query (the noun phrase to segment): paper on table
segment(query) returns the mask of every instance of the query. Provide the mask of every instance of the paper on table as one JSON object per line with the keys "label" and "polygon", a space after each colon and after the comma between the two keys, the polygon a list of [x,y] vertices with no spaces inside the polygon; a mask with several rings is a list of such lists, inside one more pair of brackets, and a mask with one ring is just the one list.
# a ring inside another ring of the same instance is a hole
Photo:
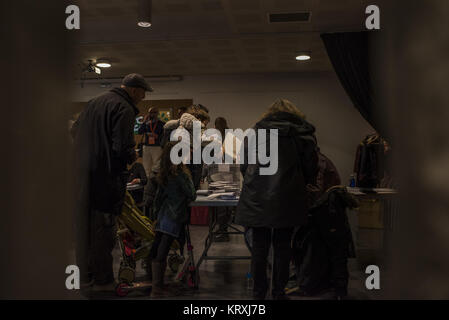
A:
{"label": "paper on table", "polygon": [[209,191],[207,190],[197,190],[197,195],[206,195],[206,197],[209,193]]}
{"label": "paper on table", "polygon": [[234,196],[234,193],[232,192],[224,192],[220,193],[214,193],[208,196],[207,199],[213,199],[217,198],[221,196]]}
{"label": "paper on table", "polygon": [[212,190],[214,194],[221,193],[225,193],[226,191],[226,189],[222,188],[220,189],[218,189]]}

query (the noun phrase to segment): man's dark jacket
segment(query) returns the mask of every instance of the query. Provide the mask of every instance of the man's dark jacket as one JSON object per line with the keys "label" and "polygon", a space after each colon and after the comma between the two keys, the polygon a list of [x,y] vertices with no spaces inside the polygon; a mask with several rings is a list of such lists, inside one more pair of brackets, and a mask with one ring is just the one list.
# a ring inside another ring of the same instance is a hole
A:
{"label": "man's dark jacket", "polygon": [[127,165],[132,163],[136,157],[134,148],[135,144],[133,131],[136,116],[139,112],[131,98],[125,90],[120,88],[115,88],[110,91],[90,101],[72,128],[72,134],[74,138],[76,175],[77,175],[77,187],[87,198],[89,208],[109,213],[120,214],[126,189]]}
{"label": "man's dark jacket", "polygon": [[[260,175],[259,170],[261,166],[258,162],[254,165],[247,162],[241,166],[244,178],[243,187],[236,213],[236,223],[249,227],[288,228],[304,224],[307,216],[306,189],[306,184],[314,182],[317,170],[317,161],[316,146],[313,136],[316,128],[298,116],[289,113],[279,112],[265,118],[256,124],[255,129],[274,129],[278,129],[278,171],[273,175]],[[269,131],[267,131],[266,137],[267,150],[269,150]],[[245,139],[245,159],[247,156],[247,139]]]}

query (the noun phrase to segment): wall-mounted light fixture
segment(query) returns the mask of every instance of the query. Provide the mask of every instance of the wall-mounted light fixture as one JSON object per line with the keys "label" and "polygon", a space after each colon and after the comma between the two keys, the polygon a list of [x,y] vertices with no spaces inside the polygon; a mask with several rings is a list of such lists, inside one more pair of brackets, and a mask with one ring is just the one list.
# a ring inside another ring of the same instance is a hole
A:
{"label": "wall-mounted light fixture", "polygon": [[139,0],[139,6],[138,11],[139,9],[138,16],[138,20],[137,25],[141,27],[150,27],[152,24],[151,14],[152,12],[152,0]]}

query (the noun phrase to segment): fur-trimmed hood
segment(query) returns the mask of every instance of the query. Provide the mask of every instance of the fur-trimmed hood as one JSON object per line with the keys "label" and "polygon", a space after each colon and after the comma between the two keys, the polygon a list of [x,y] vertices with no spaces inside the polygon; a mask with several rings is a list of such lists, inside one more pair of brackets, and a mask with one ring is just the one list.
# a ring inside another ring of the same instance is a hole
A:
{"label": "fur-trimmed hood", "polygon": [[[189,131],[193,131],[193,122],[195,121],[199,121],[196,117],[190,114],[186,113],[184,113],[181,117],[180,119],[175,120],[171,120],[166,123],[164,127],[165,130],[174,130],[178,128],[178,127],[182,127]],[[204,126],[201,122],[201,126],[204,130]]]}

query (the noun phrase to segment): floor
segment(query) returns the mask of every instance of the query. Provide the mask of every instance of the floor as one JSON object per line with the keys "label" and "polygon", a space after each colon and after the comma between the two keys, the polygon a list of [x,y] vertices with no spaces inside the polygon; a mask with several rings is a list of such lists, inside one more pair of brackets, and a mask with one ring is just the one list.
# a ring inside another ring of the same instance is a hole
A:
{"label": "floor", "polygon": [[[244,300],[251,299],[251,292],[248,288],[246,275],[250,267],[250,260],[239,260],[217,261],[205,260],[201,265],[199,271],[200,279],[199,290],[191,289],[187,290],[181,295],[169,299],[204,300]],[[356,259],[350,259],[348,265],[350,276],[348,290],[348,299],[376,299],[376,293],[365,288],[365,280],[367,276],[359,267]],[[250,255],[246,246],[242,235],[230,235],[230,242],[216,242],[212,244],[208,254],[209,256],[218,255]],[[198,260],[204,248],[204,243],[208,233],[208,226],[191,226],[190,229],[195,260]],[[127,296],[119,299],[150,299],[150,288],[137,290],[131,291]],[[312,297],[304,297],[297,295],[288,295],[293,300],[316,300],[333,299],[333,294],[329,292],[318,296]],[[118,297],[113,293],[91,293],[90,298],[97,299],[117,299]],[[114,260],[114,269],[116,275],[120,264],[120,252],[117,245],[113,252]],[[136,268],[136,281],[144,281],[146,272],[142,269],[139,261]],[[167,282],[174,278],[174,273],[167,272],[166,276]]]}

